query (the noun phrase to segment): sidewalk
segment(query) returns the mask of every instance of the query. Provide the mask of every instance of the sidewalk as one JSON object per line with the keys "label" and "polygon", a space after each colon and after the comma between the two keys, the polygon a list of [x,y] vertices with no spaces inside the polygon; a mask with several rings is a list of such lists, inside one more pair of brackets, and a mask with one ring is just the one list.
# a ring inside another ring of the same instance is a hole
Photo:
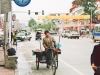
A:
{"label": "sidewalk", "polygon": [[9,69],[3,67],[5,66],[0,66],[0,75],[15,75],[14,72],[15,74],[14,69],[9,68]]}
{"label": "sidewalk", "polygon": [[1,46],[0,49],[0,75],[16,75],[14,74],[15,70],[11,68],[7,69],[9,68],[5,68],[4,63],[5,65],[4,58],[4,52]]}

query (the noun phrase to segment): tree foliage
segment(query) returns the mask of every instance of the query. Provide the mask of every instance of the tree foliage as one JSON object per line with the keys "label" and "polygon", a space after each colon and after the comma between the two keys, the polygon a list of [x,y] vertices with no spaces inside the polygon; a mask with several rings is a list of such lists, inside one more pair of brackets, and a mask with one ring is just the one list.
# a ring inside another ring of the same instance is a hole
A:
{"label": "tree foliage", "polygon": [[36,26],[36,22],[33,18],[29,20],[28,25],[30,27],[34,26],[35,24]]}
{"label": "tree foliage", "polygon": [[84,9],[84,13],[82,14],[86,15],[90,15],[91,13],[91,9],[92,11],[92,17],[94,20],[97,15],[97,13],[95,12],[97,9],[97,7],[96,0],[75,0],[71,3],[74,4],[75,4],[83,7]]}
{"label": "tree foliage", "polygon": [[84,0],[75,0],[71,3],[73,4],[80,5],[82,3],[83,3]]}
{"label": "tree foliage", "polygon": [[40,28],[48,30],[50,30],[52,25],[52,29],[55,28],[57,26],[53,23],[49,23],[47,24],[43,24],[35,25],[31,28],[34,30]]}

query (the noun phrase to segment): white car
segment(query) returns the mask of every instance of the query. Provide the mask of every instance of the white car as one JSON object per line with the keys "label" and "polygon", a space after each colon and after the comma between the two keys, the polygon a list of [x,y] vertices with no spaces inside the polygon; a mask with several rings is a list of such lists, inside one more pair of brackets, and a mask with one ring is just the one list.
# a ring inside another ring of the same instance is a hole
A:
{"label": "white car", "polygon": [[32,37],[31,38],[31,33],[29,32],[20,32],[22,33],[18,33],[16,38],[18,39],[16,40],[22,40],[20,41],[29,40],[30,41]]}
{"label": "white car", "polygon": [[70,33],[70,31],[66,30],[64,36],[64,37],[68,37],[68,36]]}
{"label": "white car", "polygon": [[78,32],[74,31],[70,32],[70,34],[68,35],[69,36],[67,37],[72,39],[73,38],[77,39],[75,38],[79,39],[80,35]]}
{"label": "white car", "polygon": [[61,35],[63,38],[65,33],[63,32],[62,32]]}
{"label": "white car", "polygon": [[70,32],[69,30],[66,30],[62,32],[61,35],[63,37],[68,37],[68,36]]}

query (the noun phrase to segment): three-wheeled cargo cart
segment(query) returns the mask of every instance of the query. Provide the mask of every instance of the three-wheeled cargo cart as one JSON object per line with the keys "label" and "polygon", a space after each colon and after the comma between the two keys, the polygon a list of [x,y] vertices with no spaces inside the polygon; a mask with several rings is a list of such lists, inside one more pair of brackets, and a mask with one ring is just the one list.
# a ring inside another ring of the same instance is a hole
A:
{"label": "three-wheeled cargo cart", "polygon": [[[52,49],[51,54],[50,52],[51,56],[51,64],[52,74],[55,75],[56,74],[56,70],[58,67],[58,54],[61,54],[61,50],[60,49],[57,51],[56,51]],[[39,63],[47,63],[46,60],[46,58],[45,51],[42,51],[38,49],[34,50],[31,51],[34,52],[35,55],[36,53],[36,67],[38,71],[39,68]]]}

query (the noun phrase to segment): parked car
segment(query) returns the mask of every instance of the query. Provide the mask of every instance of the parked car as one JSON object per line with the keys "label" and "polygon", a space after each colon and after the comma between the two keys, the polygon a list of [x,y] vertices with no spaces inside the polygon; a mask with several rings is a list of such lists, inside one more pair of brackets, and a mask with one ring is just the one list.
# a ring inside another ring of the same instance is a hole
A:
{"label": "parked car", "polygon": [[49,31],[50,35],[56,35],[58,33],[54,31],[50,31],[50,33]]}
{"label": "parked car", "polygon": [[62,32],[61,35],[63,39],[65,32]]}
{"label": "parked car", "polygon": [[22,40],[20,41],[29,40],[30,41],[32,37],[31,38],[31,33],[29,32],[21,32],[19,33],[18,33],[16,38],[18,39],[16,40]]}
{"label": "parked car", "polygon": [[61,36],[64,37],[68,37],[68,36],[70,32],[69,30],[66,30],[62,32]]}
{"label": "parked car", "polygon": [[69,30],[66,30],[64,36],[65,37],[69,37],[67,36],[71,33],[70,32]]}
{"label": "parked car", "polygon": [[42,39],[41,32],[36,32],[35,39],[36,40],[40,39],[41,40]]}
{"label": "parked car", "polygon": [[68,38],[72,38],[70,39],[75,38],[79,39],[80,35],[79,33],[75,31],[71,31],[68,36]]}

